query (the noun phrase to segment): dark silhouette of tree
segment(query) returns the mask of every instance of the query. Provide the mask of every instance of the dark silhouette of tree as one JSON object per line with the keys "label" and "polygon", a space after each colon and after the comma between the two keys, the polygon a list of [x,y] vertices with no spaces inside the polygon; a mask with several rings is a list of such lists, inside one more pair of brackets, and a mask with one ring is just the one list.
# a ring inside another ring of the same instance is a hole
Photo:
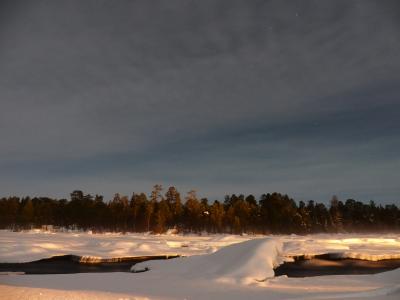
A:
{"label": "dark silhouette of tree", "polygon": [[188,231],[198,232],[201,226],[200,221],[201,221],[202,211],[200,203],[197,198],[196,191],[192,190],[187,193],[184,214],[184,223],[185,229],[190,230]]}
{"label": "dark silhouette of tree", "polygon": [[170,208],[167,201],[165,199],[161,199],[160,202],[156,203],[155,223],[154,232],[159,233],[165,232],[167,229],[167,223],[169,223],[171,219],[171,215]]}
{"label": "dark silhouette of tree", "polygon": [[285,233],[296,232],[301,224],[296,224],[294,216],[295,216],[297,212],[297,208],[296,204],[293,199],[290,198],[286,195],[282,195],[278,193],[274,193],[270,194],[265,194],[261,196],[260,205],[260,211],[264,224],[264,231],[269,232],[269,231],[277,233]]}
{"label": "dark silhouette of tree", "polygon": [[25,197],[21,199],[17,197],[4,197],[0,199],[0,228],[19,230],[32,227],[39,228],[50,225],[73,229],[92,230],[96,232],[110,231],[125,232],[132,231],[139,232],[150,231],[156,233],[161,233],[173,228],[186,232],[234,233],[294,233],[303,234],[323,232],[379,232],[400,230],[400,209],[395,205],[378,205],[371,200],[368,204],[348,198],[344,203],[334,195],[328,205],[311,200],[306,203],[302,200],[298,204],[288,196],[280,193],[262,194],[258,203],[254,195],[226,195],[223,204],[216,199],[211,205],[206,198],[198,199],[195,191],[188,192],[184,202],[181,202],[180,194],[175,187],[169,187],[164,198],[161,193],[162,185],[155,185],[148,200],[144,193],[133,193],[131,199],[118,193],[109,201],[105,201],[101,195],[93,196],[76,189],[70,195],[70,200],[45,197]]}
{"label": "dark silhouette of tree", "polygon": [[300,217],[299,232],[303,234],[310,233],[312,230],[312,221],[310,216],[310,212],[308,206],[306,206],[305,202],[301,201],[299,202],[298,213]]}
{"label": "dark silhouette of tree", "polygon": [[183,207],[181,201],[180,194],[175,187],[171,186],[168,190],[165,195],[168,206],[171,214],[171,218],[168,223],[169,226],[177,228],[181,225],[183,212]]}
{"label": "dark silhouette of tree", "polygon": [[112,201],[110,202],[109,207],[110,207],[110,211],[115,229],[117,231],[127,232],[128,230],[128,223],[129,217],[131,213],[129,203],[128,197],[126,196],[121,196],[117,193],[116,193]]}
{"label": "dark silhouette of tree", "polygon": [[339,232],[343,232],[343,217],[342,213],[343,207],[343,203],[338,200],[337,196],[333,196],[330,202],[330,206],[329,213],[330,214],[332,230],[337,233]]}
{"label": "dark silhouette of tree", "polygon": [[133,221],[132,220],[133,226],[133,231],[144,231],[147,225],[145,217],[146,213],[146,204],[148,200],[147,199],[146,195],[143,193],[139,194],[133,193],[130,203]]}
{"label": "dark silhouette of tree", "polygon": [[34,209],[32,201],[28,196],[27,198],[22,200],[21,205],[22,205],[21,220],[22,218],[21,222],[25,228],[29,228],[34,222]]}
{"label": "dark silhouette of tree", "polygon": [[225,217],[225,213],[224,206],[217,200],[215,200],[213,204],[211,206],[209,210],[210,214],[210,218],[211,232],[214,233],[222,233],[224,230],[223,225],[223,221]]}
{"label": "dark silhouette of tree", "polygon": [[153,186],[153,189],[150,196],[150,201],[146,202],[145,211],[146,223],[147,227],[147,231],[151,230],[153,224],[152,224],[154,213],[157,203],[158,200],[162,198],[161,193],[162,189],[162,185],[157,184]]}

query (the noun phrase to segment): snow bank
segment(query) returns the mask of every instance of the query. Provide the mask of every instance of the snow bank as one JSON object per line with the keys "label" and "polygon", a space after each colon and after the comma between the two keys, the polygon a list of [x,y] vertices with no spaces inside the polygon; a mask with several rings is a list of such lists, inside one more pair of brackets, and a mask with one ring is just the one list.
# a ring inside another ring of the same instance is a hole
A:
{"label": "snow bank", "polygon": [[378,236],[371,234],[314,234],[316,235],[300,236],[294,235],[282,237],[284,244],[284,252],[287,257],[300,256],[305,256],[311,258],[317,255],[328,254],[337,258],[351,258],[374,261],[386,259],[400,259],[400,236],[397,234],[382,234]]}
{"label": "snow bank", "polygon": [[163,273],[167,276],[175,276],[189,278],[211,278],[219,282],[228,283],[237,283],[246,284],[263,281],[274,276],[274,268],[282,263],[282,242],[277,238],[265,238],[263,239],[251,240],[238,244],[227,246],[214,253],[206,255],[175,259],[167,262],[154,261],[146,262],[135,265],[130,269],[134,272],[142,271],[148,268],[152,272]]}

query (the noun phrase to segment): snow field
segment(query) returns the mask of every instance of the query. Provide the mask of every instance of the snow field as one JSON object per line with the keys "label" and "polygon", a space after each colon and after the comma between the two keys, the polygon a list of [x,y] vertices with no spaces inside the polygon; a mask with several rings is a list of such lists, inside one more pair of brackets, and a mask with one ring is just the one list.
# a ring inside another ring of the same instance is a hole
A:
{"label": "snow field", "polygon": [[106,258],[126,256],[172,254],[178,254],[189,256],[170,260],[144,262],[133,267],[138,270],[148,267],[150,271],[141,273],[91,273],[48,275],[0,275],[0,299],[132,299],[159,299],[163,300],[178,299],[273,299],[380,299],[389,300],[400,299],[400,269],[373,275],[355,275],[325,276],[302,278],[274,277],[273,268],[293,256],[303,255],[310,256],[326,253],[334,253],[342,257],[356,256],[365,259],[378,260],[384,257],[398,258],[400,254],[400,236],[393,234],[379,235],[360,235],[342,234],[338,235],[280,236],[237,236],[223,235],[189,236],[173,235],[111,234],[95,235],[84,233],[60,233],[26,232],[19,233],[0,231],[0,261],[25,261],[62,254],[86,255]]}
{"label": "snow field", "polygon": [[[249,240],[264,238],[266,236],[256,235],[173,235],[125,234],[110,233],[104,234],[52,232],[45,232],[37,230],[20,232],[15,232],[0,230],[0,262],[26,262],[58,255],[70,254],[95,258],[111,258],[131,256],[166,255],[177,255],[187,256],[207,254],[212,253],[223,247]],[[368,234],[363,235],[357,234],[317,234],[313,235],[301,236],[295,235],[269,236],[282,241],[282,255],[288,258],[301,255],[310,256],[327,253],[333,253],[340,257],[356,258],[370,260],[391,259],[400,258],[400,234],[382,234],[378,235]]]}

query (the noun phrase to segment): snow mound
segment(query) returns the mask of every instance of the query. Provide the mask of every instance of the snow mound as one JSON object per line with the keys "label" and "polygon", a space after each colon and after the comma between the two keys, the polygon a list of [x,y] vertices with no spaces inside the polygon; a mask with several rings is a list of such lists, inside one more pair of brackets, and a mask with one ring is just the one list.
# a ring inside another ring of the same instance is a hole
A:
{"label": "snow mound", "polygon": [[278,239],[265,238],[247,241],[242,243],[227,246],[214,253],[206,255],[179,258],[168,261],[156,261],[146,262],[135,265],[131,268],[132,273],[148,268],[152,274],[156,273],[170,277],[172,276],[188,278],[199,278],[212,279],[219,282],[239,284],[249,284],[266,280],[268,278],[274,277],[274,268],[283,262],[282,253],[283,243]]}

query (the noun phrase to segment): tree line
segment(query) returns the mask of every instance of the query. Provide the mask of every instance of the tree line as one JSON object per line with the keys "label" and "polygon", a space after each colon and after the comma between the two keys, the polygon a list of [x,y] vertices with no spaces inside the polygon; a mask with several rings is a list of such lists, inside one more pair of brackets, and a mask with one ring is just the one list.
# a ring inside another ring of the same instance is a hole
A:
{"label": "tree line", "polygon": [[216,200],[210,203],[207,198],[199,199],[195,191],[189,191],[183,199],[175,187],[170,187],[164,192],[161,185],[155,185],[149,197],[143,193],[133,193],[131,197],[116,194],[111,201],[104,201],[103,196],[86,194],[78,190],[72,192],[69,200],[44,197],[8,197],[0,199],[0,228],[16,230],[35,228],[40,228],[45,225],[51,225],[71,229],[91,230],[95,232],[145,232],[162,233],[170,229],[175,229],[180,232],[190,232],[227,233],[240,234],[244,233],[281,234],[295,233],[299,234],[333,232],[379,232],[400,230],[400,209],[395,205],[376,205],[372,200],[368,204],[352,199],[341,201],[334,195],[327,206],[312,200],[298,203],[287,195],[276,193],[263,194],[258,200],[252,195],[227,195],[222,202]]}

